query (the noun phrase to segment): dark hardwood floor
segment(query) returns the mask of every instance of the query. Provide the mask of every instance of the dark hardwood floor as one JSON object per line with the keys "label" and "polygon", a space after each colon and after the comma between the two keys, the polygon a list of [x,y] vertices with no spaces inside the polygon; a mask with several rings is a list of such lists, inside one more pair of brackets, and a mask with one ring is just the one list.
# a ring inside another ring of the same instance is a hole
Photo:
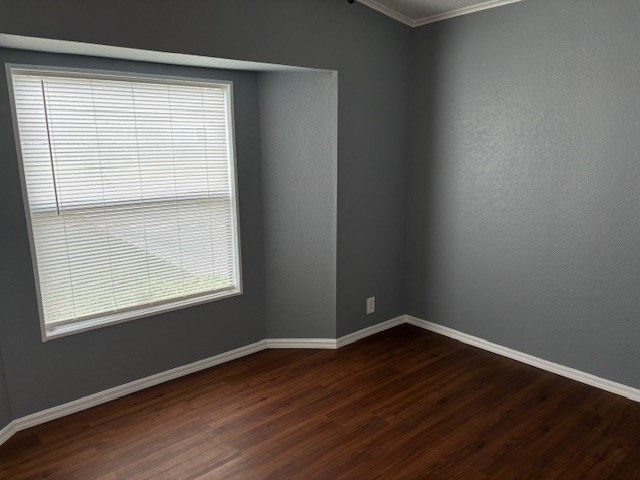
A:
{"label": "dark hardwood floor", "polygon": [[467,479],[640,479],[640,404],[404,324],[337,351],[299,350],[270,350],[185,377],[20,433],[0,448],[0,479],[86,479],[93,480],[180,479]]}

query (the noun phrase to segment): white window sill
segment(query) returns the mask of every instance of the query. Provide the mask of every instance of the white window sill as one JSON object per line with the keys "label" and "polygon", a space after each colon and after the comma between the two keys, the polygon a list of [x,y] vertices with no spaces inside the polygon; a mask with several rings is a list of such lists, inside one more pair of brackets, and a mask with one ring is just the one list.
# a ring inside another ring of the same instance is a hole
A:
{"label": "white window sill", "polygon": [[185,299],[181,299],[160,304],[142,307],[126,311],[107,314],[99,317],[55,325],[45,325],[42,334],[42,338],[43,342],[78,333],[97,329],[146,317],[160,314],[193,306],[211,302],[235,296],[242,295],[242,290],[239,286],[198,296]]}

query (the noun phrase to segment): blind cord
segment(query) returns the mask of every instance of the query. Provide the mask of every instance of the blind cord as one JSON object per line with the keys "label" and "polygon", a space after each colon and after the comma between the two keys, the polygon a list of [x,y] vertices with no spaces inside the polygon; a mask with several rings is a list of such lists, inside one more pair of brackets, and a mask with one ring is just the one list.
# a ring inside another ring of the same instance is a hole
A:
{"label": "blind cord", "polygon": [[50,128],[48,116],[47,102],[46,102],[44,81],[45,80],[41,79],[41,87],[46,127],[51,166],[53,186],[55,198],[57,215],[60,216],[60,210],[56,177],[51,142]]}

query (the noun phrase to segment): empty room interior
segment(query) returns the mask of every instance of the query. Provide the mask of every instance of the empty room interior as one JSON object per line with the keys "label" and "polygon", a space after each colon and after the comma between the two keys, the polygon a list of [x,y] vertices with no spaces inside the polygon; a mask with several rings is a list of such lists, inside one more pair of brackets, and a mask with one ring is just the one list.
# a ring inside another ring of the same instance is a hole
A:
{"label": "empty room interior", "polygon": [[406,479],[516,480],[525,479],[640,480],[640,0],[0,0],[0,480]]}

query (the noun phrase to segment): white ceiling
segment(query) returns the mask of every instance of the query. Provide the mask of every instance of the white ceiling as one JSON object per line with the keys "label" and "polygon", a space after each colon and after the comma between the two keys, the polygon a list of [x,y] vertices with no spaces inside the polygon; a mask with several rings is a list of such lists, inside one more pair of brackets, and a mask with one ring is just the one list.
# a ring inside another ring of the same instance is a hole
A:
{"label": "white ceiling", "polygon": [[458,16],[517,2],[523,0],[358,0],[359,2],[410,26],[415,27]]}

